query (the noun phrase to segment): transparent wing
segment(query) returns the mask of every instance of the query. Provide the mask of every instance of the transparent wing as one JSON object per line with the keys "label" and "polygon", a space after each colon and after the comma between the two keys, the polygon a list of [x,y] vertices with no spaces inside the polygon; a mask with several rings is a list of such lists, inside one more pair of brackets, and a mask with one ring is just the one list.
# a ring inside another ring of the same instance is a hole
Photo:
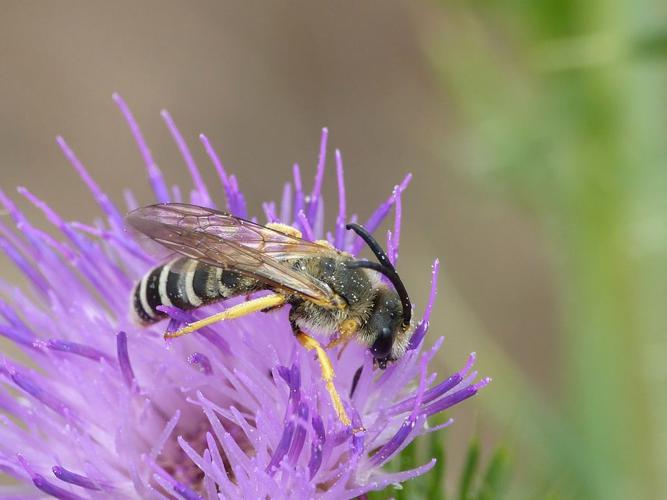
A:
{"label": "transparent wing", "polygon": [[183,255],[216,266],[237,271],[242,274],[254,277],[274,287],[297,294],[325,305],[334,305],[335,294],[328,285],[311,276],[293,269],[285,260],[325,253],[327,249],[319,245],[215,210],[187,204],[170,203],[147,206],[131,212],[125,219],[130,226],[171,250]]}

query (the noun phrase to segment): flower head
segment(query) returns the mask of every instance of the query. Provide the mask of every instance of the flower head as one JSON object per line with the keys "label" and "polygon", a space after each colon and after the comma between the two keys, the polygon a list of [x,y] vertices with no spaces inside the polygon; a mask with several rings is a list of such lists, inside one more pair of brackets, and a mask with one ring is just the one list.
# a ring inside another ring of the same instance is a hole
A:
{"label": "flower head", "polygon": [[[339,421],[320,376],[317,360],[295,342],[285,310],[256,314],[206,327],[195,334],[165,343],[162,337],[166,327],[163,322],[143,329],[130,321],[128,302],[134,283],[157,262],[124,230],[123,213],[138,206],[131,193],[126,192],[126,210],[115,207],[62,138],[57,142],[98,202],[102,216],[93,223],[67,222],[35,195],[21,187],[18,192],[41,211],[60,233],[57,238],[31,224],[9,197],[0,191],[0,200],[18,230],[10,229],[7,218],[0,219],[0,247],[26,277],[28,290],[0,281],[0,334],[20,348],[25,362],[0,356],[0,470],[19,481],[1,491],[5,495],[34,495],[40,491],[59,498],[87,498],[98,495],[115,497],[260,498],[354,497],[427,472],[434,463],[390,475],[381,468],[417,436],[437,429],[427,427],[427,419],[474,395],[489,379],[475,382],[474,354],[460,371],[441,381],[428,367],[443,339],[427,350],[423,344],[436,291],[438,261],[434,265],[429,302],[411,338],[405,356],[382,372],[373,369],[373,356],[360,344],[331,352],[336,375],[335,383],[356,427],[364,427],[366,432],[354,434]],[[337,248],[356,254],[364,243],[344,229],[347,218],[341,154],[336,150],[336,168],[339,191],[338,214],[333,232],[324,231],[324,204],[321,196],[328,134],[324,129],[314,188],[305,193],[298,166],[294,165],[292,182],[285,183],[280,204],[264,203],[264,219],[295,225],[310,240],[325,238]],[[126,104],[114,94],[142,154],[157,202],[182,201],[178,188],[169,189]],[[364,223],[373,232],[394,208],[396,224],[387,239],[389,258],[395,263],[399,249],[402,193],[410,181],[409,175]],[[186,198],[194,204],[213,207],[215,198],[204,183],[186,143],[168,113],[162,115],[192,175],[194,189]],[[240,217],[249,217],[236,177],[227,173],[206,136],[201,135],[201,141],[220,179],[228,211]],[[173,326],[191,319],[193,313],[165,307]],[[220,304],[197,309],[195,316],[220,309]]]}

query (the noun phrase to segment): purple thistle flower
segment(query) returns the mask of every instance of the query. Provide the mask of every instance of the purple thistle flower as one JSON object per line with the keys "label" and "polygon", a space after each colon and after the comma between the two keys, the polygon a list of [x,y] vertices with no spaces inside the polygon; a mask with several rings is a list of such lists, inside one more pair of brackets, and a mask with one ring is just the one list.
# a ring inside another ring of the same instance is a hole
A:
{"label": "purple thistle flower", "polygon": [[[28,292],[0,280],[0,334],[15,344],[31,363],[25,364],[0,355],[0,471],[18,480],[15,485],[0,487],[2,498],[48,495],[68,499],[112,497],[117,498],[350,498],[416,477],[432,468],[433,461],[412,470],[389,474],[382,468],[416,437],[438,430],[427,425],[427,419],[474,395],[489,379],[476,381],[473,353],[462,370],[441,381],[428,368],[443,340],[426,350],[423,344],[437,287],[438,261],[434,262],[430,298],[404,357],[384,371],[374,371],[371,353],[355,342],[331,352],[338,387],[355,427],[365,427],[365,433],[355,434],[341,424],[331,404],[314,355],[301,348],[293,337],[285,309],[209,326],[190,336],[164,343],[163,332],[222,307],[219,303],[191,313],[163,307],[172,320],[143,329],[131,323],[128,302],[134,283],[157,262],[123,230],[122,213],[103,192],[62,137],[57,142],[92,193],[104,215],[92,225],[64,220],[45,203],[24,188],[18,191],[44,214],[61,234],[56,239],[33,225],[1,190],[0,201],[18,230],[0,220],[0,248],[27,278]],[[345,222],[359,217],[347,214],[342,158],[336,151],[339,207],[334,231],[325,233],[321,189],[325,172],[327,129],[323,133],[314,187],[306,195],[299,167],[294,165],[293,180],[284,186],[281,204],[264,204],[267,219],[294,225],[308,238],[326,238],[338,248],[357,254],[361,247],[360,239],[344,229]],[[113,95],[140,149],[157,202],[178,201],[182,194],[169,189],[131,113],[119,95]],[[211,207],[217,191],[206,187],[185,141],[168,112],[161,113],[185,161],[196,187],[185,197],[193,203]],[[209,140],[203,134],[199,137],[220,179],[228,212],[246,217],[246,204],[236,178],[225,170]],[[388,238],[390,260],[398,259],[402,192],[410,181],[409,175],[364,224],[373,232],[394,208],[396,225]],[[136,207],[131,194],[127,193],[128,209]]]}

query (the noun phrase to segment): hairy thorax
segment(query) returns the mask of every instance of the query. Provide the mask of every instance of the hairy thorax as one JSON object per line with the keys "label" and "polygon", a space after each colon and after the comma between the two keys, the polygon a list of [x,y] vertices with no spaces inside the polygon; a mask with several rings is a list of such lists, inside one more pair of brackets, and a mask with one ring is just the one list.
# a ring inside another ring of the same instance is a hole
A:
{"label": "hairy thorax", "polygon": [[317,278],[331,287],[334,292],[345,300],[346,307],[339,309],[322,307],[312,302],[306,301],[297,301],[293,304],[296,314],[298,326],[310,332],[322,335],[329,336],[340,332],[343,322],[351,320],[355,321],[360,325],[365,323],[372,308],[378,282],[376,278],[362,269],[349,269],[345,264],[352,259],[344,254],[332,253],[331,256],[300,259],[293,264],[295,268]]}

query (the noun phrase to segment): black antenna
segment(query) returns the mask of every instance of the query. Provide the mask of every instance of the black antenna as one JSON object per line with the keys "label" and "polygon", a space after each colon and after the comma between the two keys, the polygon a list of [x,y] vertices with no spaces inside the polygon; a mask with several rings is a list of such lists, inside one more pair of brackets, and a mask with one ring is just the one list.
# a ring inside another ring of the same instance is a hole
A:
{"label": "black antenna", "polygon": [[410,325],[411,317],[412,305],[406,289],[399,276],[393,267],[384,266],[379,263],[368,261],[355,261],[347,263],[347,267],[352,269],[357,268],[367,268],[379,272],[388,278],[396,290],[401,301],[403,312],[403,325],[406,326]]}
{"label": "black antenna", "polygon": [[383,249],[370,233],[361,225],[354,223],[350,223],[345,226],[347,230],[352,230],[357,233],[357,235],[363,239],[384,267],[394,270],[394,267]]}

